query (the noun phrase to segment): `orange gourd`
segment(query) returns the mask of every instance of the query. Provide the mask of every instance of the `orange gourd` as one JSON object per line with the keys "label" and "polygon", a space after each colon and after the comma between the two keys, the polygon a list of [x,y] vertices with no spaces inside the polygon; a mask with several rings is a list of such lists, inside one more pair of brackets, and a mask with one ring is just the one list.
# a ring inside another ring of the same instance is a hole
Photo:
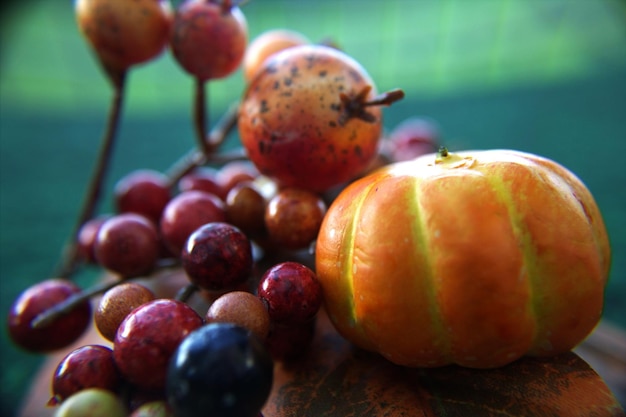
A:
{"label": "orange gourd", "polygon": [[589,190],[574,174],[554,161],[531,154],[508,150],[469,151],[454,154],[444,151],[405,162],[392,164],[354,182],[341,192],[329,208],[321,227],[316,246],[316,271],[323,288],[326,308],[335,327],[347,339],[362,348],[377,352],[396,364],[418,367],[435,367],[453,363],[472,368],[492,368],[507,364],[525,355],[544,356],[561,353],[572,349],[592,331],[602,315],[604,291],[610,267],[610,246],[601,214]]}

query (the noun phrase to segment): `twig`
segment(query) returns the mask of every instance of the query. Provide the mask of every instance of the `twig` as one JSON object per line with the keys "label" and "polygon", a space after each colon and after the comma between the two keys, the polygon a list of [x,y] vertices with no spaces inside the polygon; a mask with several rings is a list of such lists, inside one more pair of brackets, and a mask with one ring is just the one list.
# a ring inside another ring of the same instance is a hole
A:
{"label": "twig", "polygon": [[208,123],[206,105],[206,89],[207,84],[205,80],[197,78],[195,84],[194,105],[193,103],[194,124],[197,137],[198,147],[206,157],[212,153],[212,148],[207,139],[207,129]]}
{"label": "twig", "polygon": [[[211,162],[222,163],[231,160],[244,159],[246,155],[239,151],[230,155],[228,153],[220,154],[213,152],[208,155],[194,147],[173,164],[166,173],[169,179],[169,184],[171,188],[184,176],[192,171],[197,167],[204,165]],[[209,134],[208,140],[211,150],[217,150],[225,140],[236,125],[238,113],[239,103],[235,102],[229,108],[223,116],[219,120]]]}
{"label": "twig", "polygon": [[115,77],[111,76],[114,92],[106,127],[101,142],[101,146],[93,173],[87,191],[83,205],[78,217],[69,241],[65,246],[60,264],[57,267],[55,276],[65,278],[70,277],[75,271],[80,258],[77,239],[80,229],[86,221],[90,220],[93,216],[100,199],[102,191],[102,187],[106,175],[113,150],[118,128],[120,123],[126,83],[126,71],[118,71]]}
{"label": "twig", "polygon": [[[36,328],[41,328],[55,321],[58,317],[71,311],[78,305],[96,295],[101,294],[116,286],[134,279],[145,278],[145,276],[138,276],[136,277],[125,277],[109,282],[100,282],[95,284],[90,287],[72,295],[66,299],[42,312],[31,321],[31,327]],[[175,259],[161,259],[155,267],[154,273],[158,270],[175,267],[180,263]]]}

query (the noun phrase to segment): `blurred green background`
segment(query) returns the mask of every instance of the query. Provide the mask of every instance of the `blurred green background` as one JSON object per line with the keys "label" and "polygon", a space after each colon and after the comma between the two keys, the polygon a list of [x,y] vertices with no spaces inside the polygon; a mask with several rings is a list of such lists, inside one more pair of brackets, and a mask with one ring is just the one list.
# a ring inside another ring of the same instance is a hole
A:
{"label": "blurred green background", "polygon": [[[626,166],[623,158],[626,154],[626,3],[621,0],[557,0],[359,1],[251,0],[244,7],[251,38],[270,28],[284,27],[300,31],[314,41],[331,38],[368,69],[381,91],[399,87],[406,91],[406,99],[385,110],[387,129],[409,116],[425,116],[437,122],[449,150],[475,148],[511,148],[540,154],[560,162],[578,175],[594,194],[607,224],[614,256],[606,297],[605,319],[626,329],[625,305],[626,299]],[[7,3],[2,7],[0,59],[0,309],[4,321],[11,303],[23,289],[49,276],[74,222],[95,159],[112,92],[76,27],[72,1],[34,1]],[[123,118],[102,209],[107,212],[112,183],[133,168],[164,169],[195,144],[190,119],[193,82],[175,63],[168,51],[156,60],[131,70]],[[2,416],[12,416],[41,357],[19,351],[9,344],[5,329],[0,334]],[[243,91],[242,75],[238,72],[227,79],[209,85],[210,119],[215,120]],[[76,278],[84,286],[93,281],[99,271],[88,270]]]}

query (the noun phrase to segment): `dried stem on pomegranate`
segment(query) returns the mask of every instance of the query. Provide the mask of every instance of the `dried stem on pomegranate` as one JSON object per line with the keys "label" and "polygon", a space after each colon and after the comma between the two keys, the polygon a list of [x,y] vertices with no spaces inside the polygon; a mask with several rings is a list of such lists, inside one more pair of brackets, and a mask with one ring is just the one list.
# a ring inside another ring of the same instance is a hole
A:
{"label": "dried stem on pomegranate", "polygon": [[360,91],[352,96],[345,93],[340,93],[339,97],[341,102],[342,112],[338,121],[342,125],[352,118],[357,118],[367,122],[375,122],[376,118],[373,114],[367,111],[367,107],[378,106],[388,106],[397,101],[403,99],[405,95],[403,90],[397,89],[382,93],[369,100],[367,98],[373,87],[371,85],[367,85]]}
{"label": "dried stem on pomegranate", "polygon": [[114,88],[114,92],[106,127],[101,142],[101,146],[83,204],[69,242],[65,246],[60,263],[56,270],[55,277],[70,278],[75,272],[80,260],[77,239],[80,229],[85,222],[93,218],[102,193],[102,188],[109,166],[121,118],[126,82],[126,71],[117,71],[115,77],[110,75]]}

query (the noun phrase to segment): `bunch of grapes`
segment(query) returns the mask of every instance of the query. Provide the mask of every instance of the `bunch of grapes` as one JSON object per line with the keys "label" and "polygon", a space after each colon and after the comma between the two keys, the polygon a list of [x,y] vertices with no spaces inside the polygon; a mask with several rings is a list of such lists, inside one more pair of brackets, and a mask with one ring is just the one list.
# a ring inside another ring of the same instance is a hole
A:
{"label": "bunch of grapes", "polygon": [[[79,26],[115,90],[112,115],[86,201],[57,276],[25,290],[14,303],[8,315],[8,331],[15,344],[27,351],[45,353],[64,348],[77,341],[93,320],[100,335],[109,343],[85,345],[66,354],[52,377],[50,406],[57,406],[58,416],[75,416],[95,404],[106,416],[259,416],[272,388],[274,361],[297,360],[314,338],[316,316],[323,303],[321,287],[311,266],[311,248],[335,191],[379,164],[434,150],[437,132],[433,125],[415,123],[393,130],[383,142],[381,108],[403,97],[401,89],[379,94],[370,76],[355,60],[336,47],[312,43],[297,31],[269,30],[248,44],[246,18],[234,0],[185,0],[174,11],[166,0],[78,0],[75,7]],[[197,81],[194,117],[198,145],[164,172],[138,168],[117,181],[113,194],[115,212],[96,215],[96,208],[115,133],[127,71],[160,55],[168,47],[181,68]],[[208,132],[205,105],[207,84],[228,76],[242,66],[247,86],[241,100]],[[106,270],[113,278],[85,290],[70,280],[78,267],[91,264]],[[225,137],[236,127],[244,145],[238,152],[219,152]],[[157,285],[168,288],[165,292],[154,290]]]}

